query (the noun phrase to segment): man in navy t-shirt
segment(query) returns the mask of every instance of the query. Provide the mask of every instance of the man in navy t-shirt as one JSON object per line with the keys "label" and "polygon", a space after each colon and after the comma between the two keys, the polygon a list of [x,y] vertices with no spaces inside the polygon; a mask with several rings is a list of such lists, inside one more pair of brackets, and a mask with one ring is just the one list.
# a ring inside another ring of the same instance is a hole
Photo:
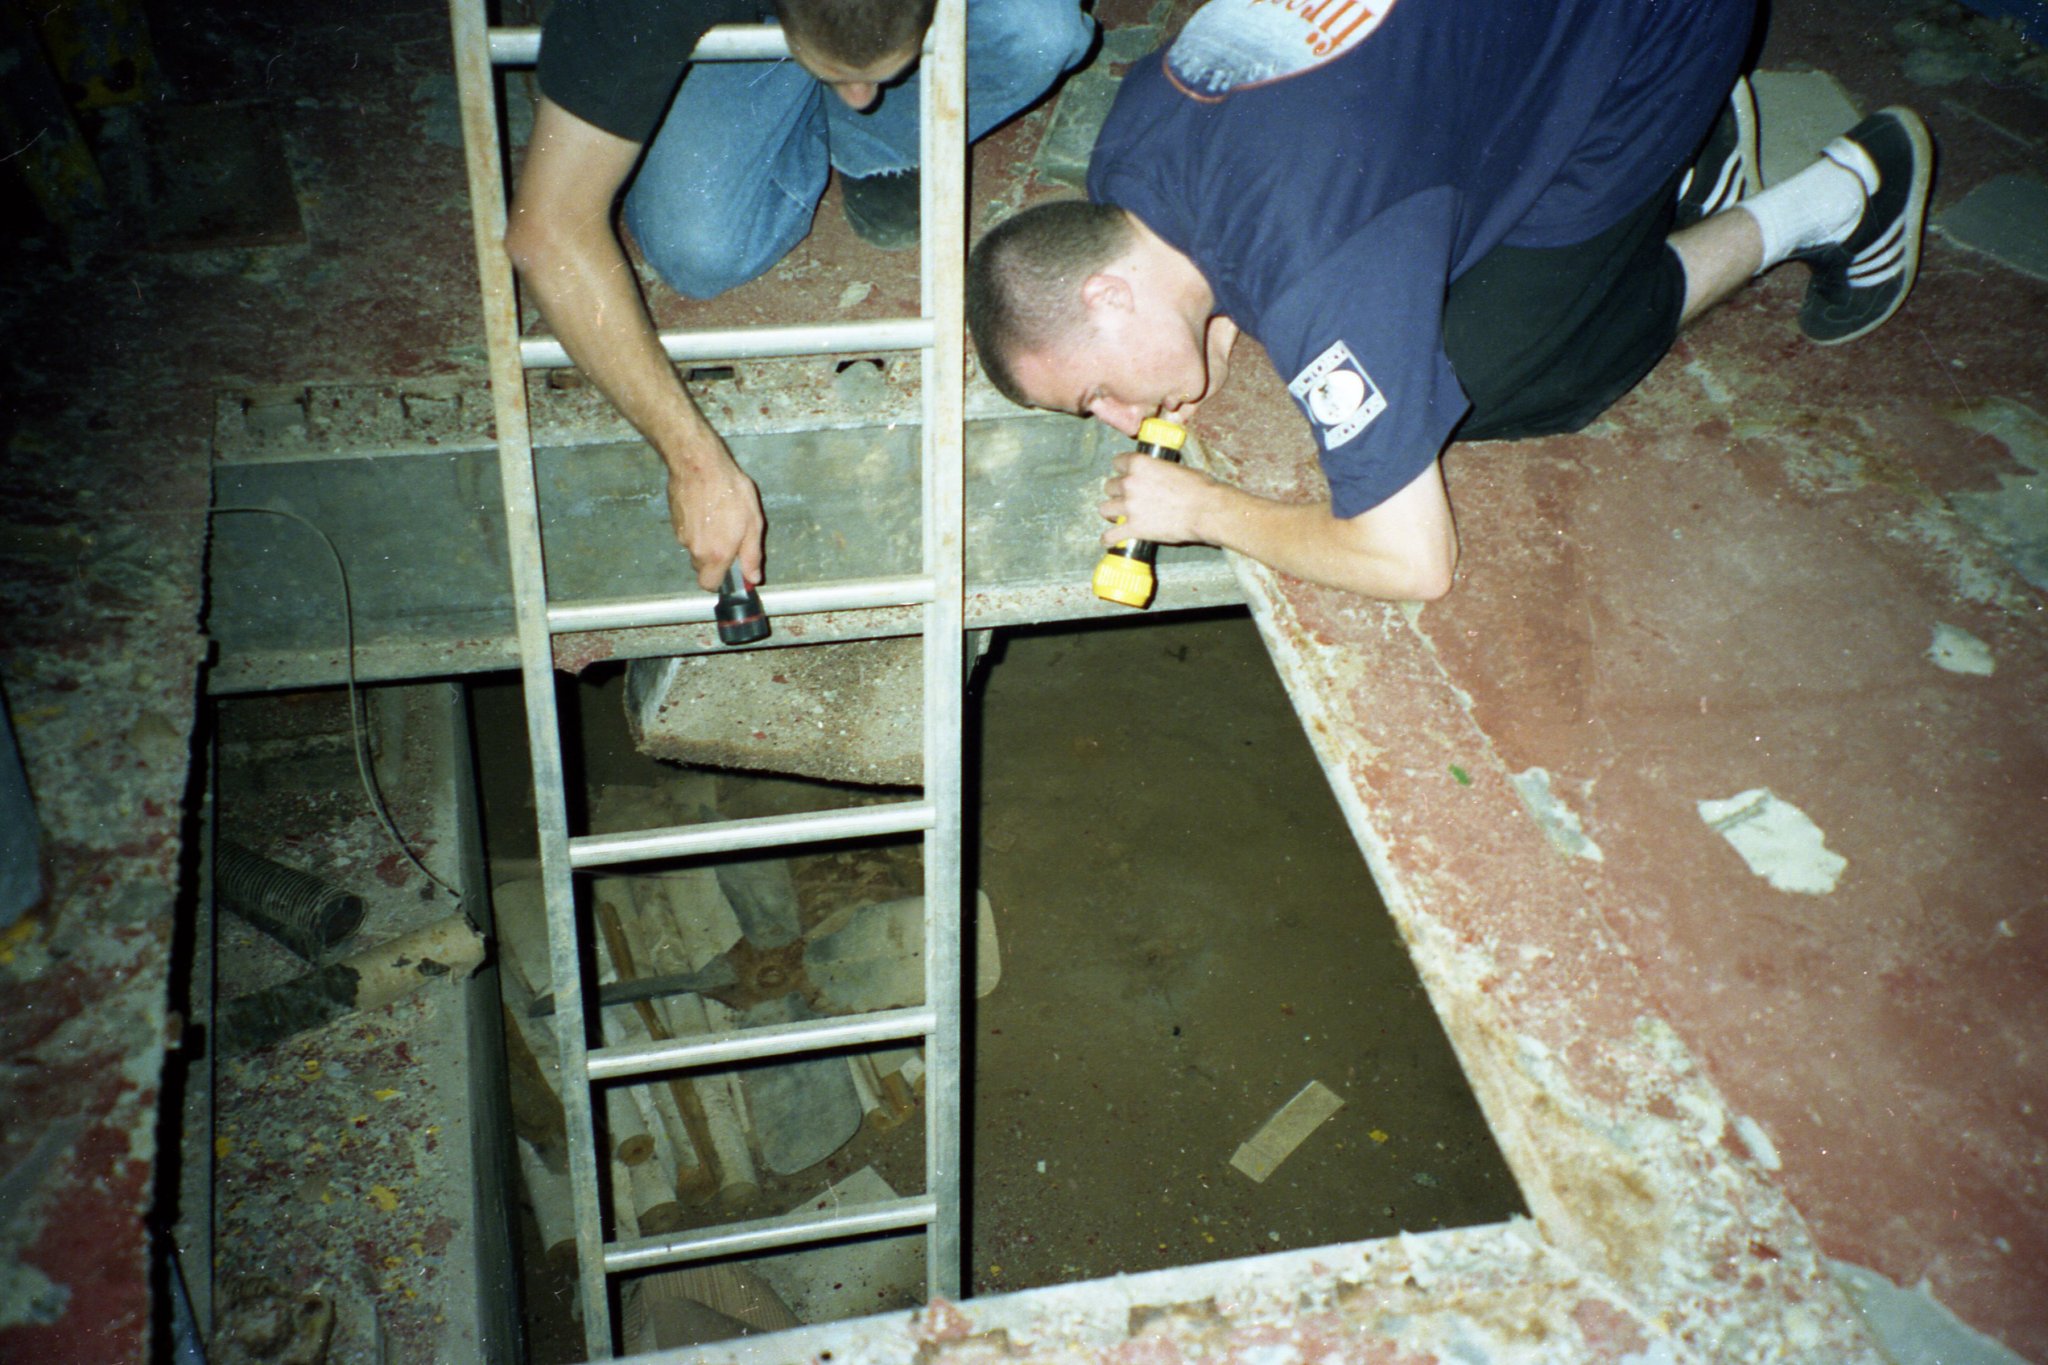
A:
{"label": "man in navy t-shirt", "polygon": [[1121,457],[1102,509],[1117,539],[1223,544],[1297,576],[1387,598],[1435,598],[1450,588],[1458,547],[1437,459],[1448,440],[1542,435],[1581,428],[1647,374],[1685,323],[1759,272],[1795,256],[1815,267],[1801,326],[1823,344],[1859,337],[1897,310],[1916,270],[1932,150],[1918,117],[1896,108],[1867,119],[1800,175],[1755,194],[1754,104],[1739,77],[1754,0],[1563,0],[1547,5],[1503,5],[1491,0],[1209,0],[1165,51],[1132,69],[1094,149],[1089,199],[1042,205],[1004,222],[977,246],[970,266],[968,312],[986,372],[1013,400],[1097,417],[1129,433],[1147,416],[1186,417],[1220,385],[1239,329],[1263,343],[1315,432],[1332,495],[1328,506],[1274,503],[1165,462]]}

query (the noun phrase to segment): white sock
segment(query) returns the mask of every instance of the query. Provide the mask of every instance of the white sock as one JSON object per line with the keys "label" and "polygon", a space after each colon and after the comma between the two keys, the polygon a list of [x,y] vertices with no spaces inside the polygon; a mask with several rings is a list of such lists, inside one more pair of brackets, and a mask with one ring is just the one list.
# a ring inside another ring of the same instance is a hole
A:
{"label": "white sock", "polygon": [[1860,146],[1840,137],[1829,144],[1815,164],[1737,205],[1757,221],[1763,240],[1763,256],[1759,271],[1770,269],[1796,253],[1842,241],[1856,229],[1869,195],[1876,191],[1879,178],[1876,167]]}

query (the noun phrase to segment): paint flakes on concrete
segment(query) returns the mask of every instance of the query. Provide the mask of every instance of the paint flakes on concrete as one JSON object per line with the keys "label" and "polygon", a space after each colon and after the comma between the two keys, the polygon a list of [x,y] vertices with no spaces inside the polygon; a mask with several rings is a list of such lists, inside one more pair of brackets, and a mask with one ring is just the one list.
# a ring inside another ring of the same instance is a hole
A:
{"label": "paint flakes on concrete", "polygon": [[1585,834],[1580,817],[1553,789],[1551,775],[1542,767],[1534,767],[1511,777],[1516,790],[1552,845],[1566,855],[1598,863],[1604,861],[1604,854],[1598,844]]}
{"label": "paint flakes on concrete", "polygon": [[1903,64],[1904,75],[1919,86],[1940,88],[1978,80],[2002,87],[2048,91],[2048,60],[2037,45],[2030,44],[2018,23],[1990,14],[1969,15],[1954,5],[1922,4],[1918,16],[1896,22],[1892,33],[1906,49]]}
{"label": "paint flakes on concrete", "polygon": [[1932,564],[1947,574],[1951,590],[1960,601],[1997,607],[2010,613],[2031,617],[2038,608],[2038,601],[2002,557],[1988,550],[1982,537],[1970,533],[1958,516],[1944,508],[1922,507],[1907,515],[1895,537],[1916,543],[1928,552]]}
{"label": "paint flakes on concrete", "polygon": [[2024,579],[2038,589],[2048,592],[2048,420],[2028,407],[1997,397],[1950,413],[1952,421],[2000,441],[2022,472],[1996,470],[1997,490],[1958,492],[1950,498],[1957,513],[1995,547]]}
{"label": "paint flakes on concrete", "polygon": [[1947,238],[1959,245],[1988,256],[2007,267],[2037,280],[2048,281],[2048,183],[2035,176],[2011,174],[1998,176],[1972,189],[1963,199],[1940,215],[1935,227]]}
{"label": "paint flakes on concrete", "polygon": [[1731,844],[1753,873],[1766,879],[1776,889],[1798,894],[1823,895],[1833,892],[1848,861],[1826,847],[1824,832],[1803,811],[1764,788],[1754,788],[1725,799],[1700,801],[1696,804],[1702,820]]}
{"label": "paint flakes on concrete", "polygon": [[1720,407],[1727,408],[1735,405],[1736,396],[1732,388],[1703,361],[1697,358],[1687,361],[1682,370],[1699,384],[1702,393],[1710,402]]}
{"label": "paint flakes on concrete", "polygon": [[1932,1296],[1925,1281],[1911,1289],[1900,1287],[1878,1272],[1849,1262],[1829,1261],[1828,1268],[1893,1361],[1901,1365],[2027,1365],[2023,1358],[1995,1339],[1973,1329]]}
{"label": "paint flakes on concrete", "polygon": [[1962,629],[1945,623],[1937,623],[1933,628],[1932,641],[1926,653],[1927,657],[1939,667],[1950,672],[1973,676],[1991,676],[1995,669],[1995,661],[1989,646],[1981,639]]}
{"label": "paint flakes on concrete", "polygon": [[1871,467],[1861,442],[1844,438],[1839,431],[1795,431],[1757,421],[1740,421],[1734,425],[1738,434],[1768,439],[1779,450],[1788,483],[1810,499],[1852,493],[1867,487],[1873,482]]}
{"label": "paint flakes on concrete", "polygon": [[70,1297],[70,1289],[54,1282],[35,1266],[11,1259],[0,1263],[0,1328],[28,1325],[50,1325],[62,1320]]}

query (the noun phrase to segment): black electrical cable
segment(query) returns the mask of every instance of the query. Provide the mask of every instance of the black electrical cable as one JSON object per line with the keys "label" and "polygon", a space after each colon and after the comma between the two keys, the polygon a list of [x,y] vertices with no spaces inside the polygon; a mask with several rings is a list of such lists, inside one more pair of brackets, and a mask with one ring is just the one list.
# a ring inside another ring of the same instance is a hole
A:
{"label": "black electrical cable", "polygon": [[355,759],[359,778],[368,802],[391,840],[418,871],[437,887],[459,901],[461,894],[431,871],[407,842],[388,810],[368,757],[355,664],[355,638],[351,590],[345,565],[337,546],[321,527],[300,514],[278,508],[250,505],[212,506],[209,514],[266,514],[292,520],[313,532],[328,550],[339,581],[345,640],[345,664],[349,715]]}

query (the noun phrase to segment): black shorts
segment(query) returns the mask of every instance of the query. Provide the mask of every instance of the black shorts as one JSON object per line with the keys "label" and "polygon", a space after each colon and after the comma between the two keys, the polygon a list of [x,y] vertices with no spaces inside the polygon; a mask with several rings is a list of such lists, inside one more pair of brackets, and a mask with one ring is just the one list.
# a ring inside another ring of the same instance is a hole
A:
{"label": "black shorts", "polygon": [[1590,423],[1643,378],[1665,354],[1676,337],[1685,294],[1684,267],[1665,241],[1673,226],[1680,173],[1620,222],[1589,241],[1558,248],[1497,247],[1449,286],[1444,327],[1445,350],[1473,408],[1453,434],[1452,440],[1514,439],[1575,431]]}

